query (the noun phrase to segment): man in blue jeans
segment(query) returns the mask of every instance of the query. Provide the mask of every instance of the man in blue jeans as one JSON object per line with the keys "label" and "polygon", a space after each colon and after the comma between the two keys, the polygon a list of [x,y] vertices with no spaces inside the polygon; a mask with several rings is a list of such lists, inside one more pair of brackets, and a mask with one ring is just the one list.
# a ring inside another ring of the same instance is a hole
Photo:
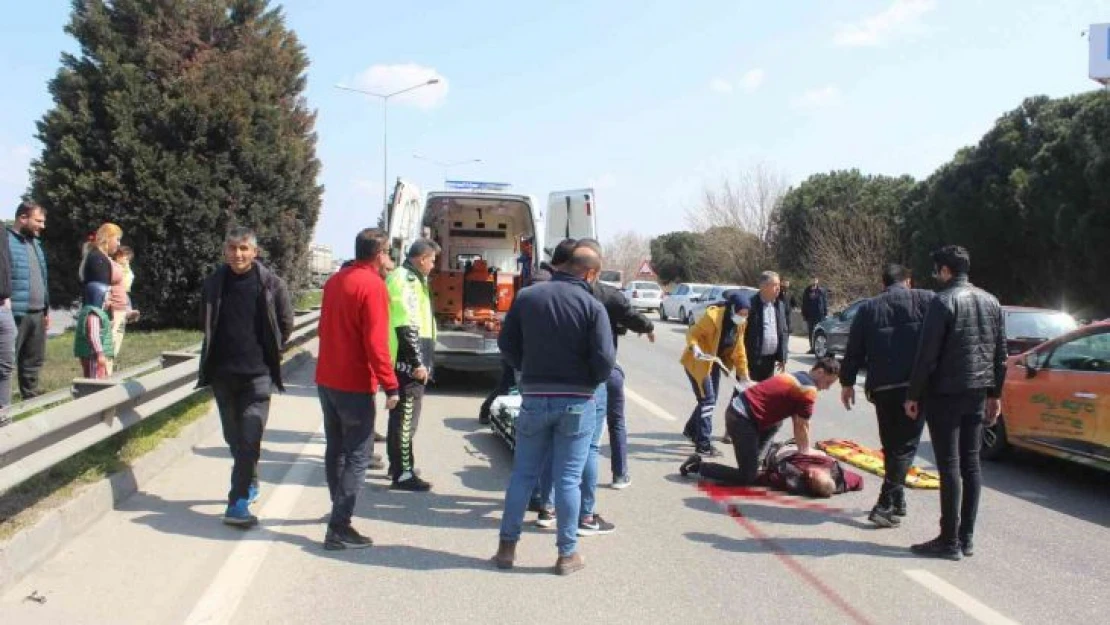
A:
{"label": "man in blue jeans", "polygon": [[498,568],[512,568],[529,498],[548,455],[551,459],[558,530],[556,572],[564,576],[584,568],[585,560],[577,550],[577,522],[581,501],[580,485],[597,419],[594,395],[598,386],[608,379],[616,358],[607,315],[603,306],[590,294],[589,281],[600,271],[601,259],[592,249],[577,249],[563,270],[549,281],[522,290],[506,316],[498,341],[503,356],[521,375],[522,407],[516,421],[514,464],[506,496],[498,550],[493,559]]}

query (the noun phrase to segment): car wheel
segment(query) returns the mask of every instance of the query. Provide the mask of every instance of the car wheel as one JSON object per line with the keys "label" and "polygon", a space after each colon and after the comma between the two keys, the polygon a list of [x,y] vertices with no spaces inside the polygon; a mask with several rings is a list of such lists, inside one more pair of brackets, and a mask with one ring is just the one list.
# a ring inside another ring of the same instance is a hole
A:
{"label": "car wheel", "polygon": [[828,344],[828,339],[824,332],[819,331],[814,334],[813,341],[813,345],[814,355],[818,358],[823,358],[829,355]]}
{"label": "car wheel", "polygon": [[1009,448],[1005,424],[1001,415],[994,425],[990,427],[984,427],[982,437],[980,456],[985,459],[990,460],[996,460],[1001,458],[1005,455]]}
{"label": "car wheel", "polygon": [[667,321],[668,317],[664,306],[660,305],[658,312],[661,321]]}

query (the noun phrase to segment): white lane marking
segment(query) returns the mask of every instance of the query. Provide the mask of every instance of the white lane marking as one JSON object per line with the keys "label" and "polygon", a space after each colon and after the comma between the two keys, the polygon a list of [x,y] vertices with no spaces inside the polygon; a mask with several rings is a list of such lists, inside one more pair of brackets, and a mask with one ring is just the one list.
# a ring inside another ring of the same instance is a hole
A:
{"label": "white lane marking", "polygon": [[[293,510],[310,475],[320,469],[309,462],[297,462],[287,473],[281,484],[274,489],[265,506],[258,514],[261,524],[259,528],[246,530],[186,620],[187,625],[208,625],[229,623],[234,616],[242,600],[274,542],[275,532],[264,527],[267,519],[287,519]],[[297,454],[300,459],[311,453],[323,458],[324,446],[322,442],[323,424]]]}
{"label": "white lane marking", "polygon": [[667,421],[676,421],[677,419],[665,410],[656,404],[648,400],[632,390],[626,385],[624,390],[626,397],[638,404],[654,416]]}
{"label": "white lane marking", "polygon": [[953,604],[978,622],[990,625],[1017,625],[1017,621],[1011,619],[994,610],[943,579],[925,570],[903,570],[906,575],[940,597]]}

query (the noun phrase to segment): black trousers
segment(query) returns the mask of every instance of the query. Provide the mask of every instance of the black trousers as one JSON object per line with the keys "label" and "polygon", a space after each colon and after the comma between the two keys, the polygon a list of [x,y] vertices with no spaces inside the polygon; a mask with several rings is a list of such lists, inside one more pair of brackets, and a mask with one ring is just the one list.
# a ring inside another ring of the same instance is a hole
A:
{"label": "black trousers", "polygon": [[921,435],[925,425],[925,418],[911,419],[905,412],[906,388],[878,391],[871,395],[870,400],[875,404],[880,439],[884,456],[884,469],[885,475],[878,501],[878,506],[885,508],[904,502],[904,488],[906,476],[916,454]]}
{"label": "black trousers", "polygon": [[760,432],[751,420],[737,413],[731,404],[725,414],[726,430],[732,439],[732,443],[737,464],[737,468],[715,463],[701,462],[698,474],[703,478],[729,485],[750,485],[755,483],[759,473],[759,465],[773,438],[781,427],[781,422],[766,430]]}
{"label": "black trousers", "polygon": [[985,392],[970,392],[957,395],[931,395],[926,398],[924,408],[937,466],[940,474],[941,518],[941,539],[953,544],[958,540],[971,541],[978,512],[981,484],[980,450],[985,409]]}
{"label": "black trousers", "polygon": [[318,386],[318,394],[322,408],[326,440],[325,463],[325,472],[332,503],[332,510],[328,525],[334,529],[341,529],[350,526],[354,508],[365,477],[373,444],[374,423],[376,412],[373,394],[346,392]]}
{"label": "black trousers", "polygon": [[220,374],[214,377],[210,385],[212,389],[220,416],[224,438],[234,459],[231,477],[231,488],[228,494],[229,506],[238,500],[247,498],[250,485],[256,478],[256,469],[260,456],[261,443],[269,412],[272,382],[269,374],[257,375]]}
{"label": "black trousers", "polygon": [[751,380],[755,382],[761,382],[774,376],[777,362],[775,355],[763,356],[753,356],[749,354],[749,375]]}
{"label": "black trousers", "polygon": [[400,385],[400,398],[396,407],[389,411],[387,438],[387,446],[389,465],[388,473],[395,482],[403,473],[413,471],[415,465],[413,441],[419,421],[425,388],[424,384],[403,373],[396,374]]}
{"label": "black trousers", "polygon": [[18,371],[18,382],[21,398],[24,401],[42,394],[38,387],[39,376],[45,360],[46,340],[46,332],[44,312],[38,311],[16,317],[15,322],[18,328],[15,347],[15,358]]}

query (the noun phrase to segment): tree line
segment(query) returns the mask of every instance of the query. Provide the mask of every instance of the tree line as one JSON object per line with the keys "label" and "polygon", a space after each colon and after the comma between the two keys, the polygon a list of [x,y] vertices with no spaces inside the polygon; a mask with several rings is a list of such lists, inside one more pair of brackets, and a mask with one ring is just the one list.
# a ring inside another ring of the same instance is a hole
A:
{"label": "tree line", "polygon": [[789,189],[767,167],[758,167],[705,193],[703,200],[687,213],[691,230],[665,234],[650,241],[653,265],[663,281],[707,281],[752,284],[761,269],[772,268],[799,279],[818,275],[841,304],[877,291],[879,267],[886,262],[900,262],[913,268],[917,285],[932,286],[930,252],[943,244],[962,244],[973,254],[972,281],[997,294],[1002,303],[1063,308],[1089,319],[1110,315],[1110,290],[1100,287],[1110,259],[1110,92],[1095,91],[1063,98],[1032,97],[1001,117],[976,145],[965,147],[923,181],[906,176],[869,175],[854,169],[815,174]]}

